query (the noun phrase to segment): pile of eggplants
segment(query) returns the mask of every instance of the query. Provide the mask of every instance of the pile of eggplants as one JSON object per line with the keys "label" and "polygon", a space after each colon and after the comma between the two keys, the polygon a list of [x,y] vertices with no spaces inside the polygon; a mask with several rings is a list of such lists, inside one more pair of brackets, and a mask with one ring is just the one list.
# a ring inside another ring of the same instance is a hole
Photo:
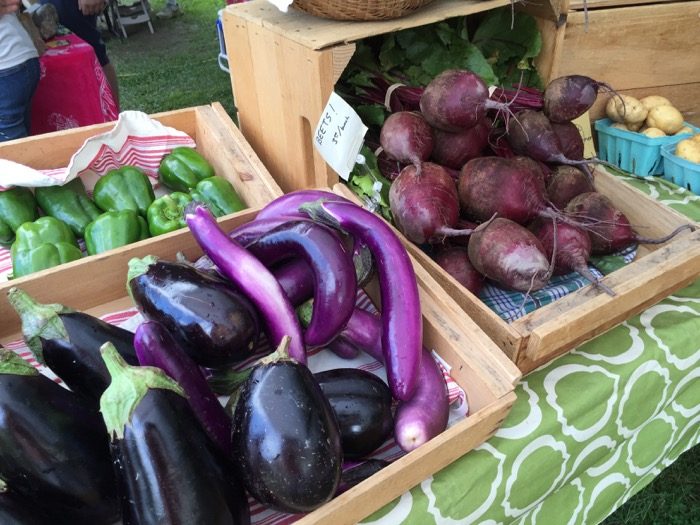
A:
{"label": "pile of eggplants", "polygon": [[[203,204],[195,203],[185,211],[186,224],[206,255],[195,263],[146,257],[128,262],[127,290],[144,320],[133,333],[61,304],[41,303],[15,287],[7,296],[21,319],[24,338],[37,360],[62,379],[66,389],[17,361],[11,351],[0,352],[0,422],[0,460],[0,514],[26,523],[125,523],[249,524],[248,495],[271,509],[289,513],[308,513],[388,464],[370,457],[392,437],[407,453],[443,431],[447,424],[448,392],[441,369],[422,345],[422,321],[417,285],[409,257],[398,238],[382,219],[333,193],[309,190],[290,193],[265,206],[254,220],[226,233]],[[313,374],[307,367],[307,351],[325,347],[348,359],[364,351],[385,365],[388,382],[368,372],[348,367]],[[382,311],[378,316],[356,307],[357,294],[372,273],[378,277]],[[224,408],[212,387],[212,377],[229,375],[236,370],[235,390]],[[58,470],[49,476],[38,462],[43,457],[53,458]],[[14,391],[24,396],[22,403],[9,404]],[[58,440],[42,442],[39,437],[56,435]],[[48,456],[30,453],[44,447]]]}

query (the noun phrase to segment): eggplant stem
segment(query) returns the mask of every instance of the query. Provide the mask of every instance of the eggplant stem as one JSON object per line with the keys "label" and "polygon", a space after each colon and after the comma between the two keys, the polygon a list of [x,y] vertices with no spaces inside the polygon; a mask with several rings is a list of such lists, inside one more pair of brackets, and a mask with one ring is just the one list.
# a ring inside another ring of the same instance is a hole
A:
{"label": "eggplant stem", "polygon": [[[33,376],[39,374],[38,370],[29,363],[14,352],[10,350],[0,346],[0,374],[20,375],[25,376]],[[2,492],[2,486],[0,483],[0,492]]]}
{"label": "eggplant stem", "polygon": [[289,346],[291,341],[291,337],[285,334],[282,338],[278,346],[275,351],[260,360],[260,364],[269,364],[280,361],[285,360],[293,360],[289,354]]}

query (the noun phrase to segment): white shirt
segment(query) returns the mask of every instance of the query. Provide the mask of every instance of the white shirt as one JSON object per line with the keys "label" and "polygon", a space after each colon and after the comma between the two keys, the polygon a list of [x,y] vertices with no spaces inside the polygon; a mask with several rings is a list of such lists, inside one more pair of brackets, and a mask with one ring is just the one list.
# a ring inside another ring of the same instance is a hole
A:
{"label": "white shirt", "polygon": [[19,65],[32,58],[38,57],[38,53],[33,43],[31,38],[21,23],[16,13],[0,15],[0,70],[7,69]]}

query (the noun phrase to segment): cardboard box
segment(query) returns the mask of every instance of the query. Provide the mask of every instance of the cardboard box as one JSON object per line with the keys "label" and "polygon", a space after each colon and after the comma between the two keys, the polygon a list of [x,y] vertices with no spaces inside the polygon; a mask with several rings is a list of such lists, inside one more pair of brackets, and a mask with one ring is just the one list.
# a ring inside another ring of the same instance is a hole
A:
{"label": "cardboard box", "polygon": [[[695,224],[695,232],[684,231],[666,244],[640,244],[633,262],[605,277],[603,282],[617,294],[612,297],[589,286],[583,288],[536,310],[511,323],[506,322],[441,268],[418,247],[405,240],[409,252],[459,305],[466,314],[463,318],[474,320],[520,369],[524,374],[530,371],[613,327],[695,280],[700,274],[700,225]],[[688,218],[637,190],[617,177],[602,170],[596,170],[595,187],[610,199],[614,206],[623,212],[640,235],[653,238],[665,236],[681,225],[692,223]],[[345,185],[337,184],[334,190],[348,197],[349,191]]]}
{"label": "cardboard box", "polygon": [[[300,520],[300,524],[320,523],[353,524],[375,511],[483,442],[497,430],[515,401],[514,387],[520,376],[519,371],[475,323],[465,317],[462,311],[437,285],[422,266],[414,262],[419,287],[423,318],[424,346],[436,351],[450,368],[450,374],[466,393],[470,409],[470,414],[421,447],[400,458],[384,469]],[[111,252],[76,261],[12,281],[0,284],[0,342],[5,343],[21,338],[19,318],[7,301],[7,291],[15,285],[43,303],[61,303],[97,316],[124,310],[133,306],[126,294],[127,265],[131,258],[153,255],[173,261],[179,251],[192,261],[201,255],[201,251],[188,229],[184,229],[116,249]],[[227,230],[255,218],[256,209],[242,211],[219,219],[221,226]]]}

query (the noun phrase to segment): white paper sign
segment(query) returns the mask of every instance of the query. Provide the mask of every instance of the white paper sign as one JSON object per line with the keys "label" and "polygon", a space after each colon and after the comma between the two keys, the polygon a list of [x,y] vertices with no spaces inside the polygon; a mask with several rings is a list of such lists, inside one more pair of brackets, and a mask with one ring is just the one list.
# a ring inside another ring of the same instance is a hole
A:
{"label": "white paper sign", "polygon": [[365,135],[368,129],[353,108],[333,91],[323,112],[314,132],[313,143],[323,158],[344,180],[348,180],[364,140]]}

